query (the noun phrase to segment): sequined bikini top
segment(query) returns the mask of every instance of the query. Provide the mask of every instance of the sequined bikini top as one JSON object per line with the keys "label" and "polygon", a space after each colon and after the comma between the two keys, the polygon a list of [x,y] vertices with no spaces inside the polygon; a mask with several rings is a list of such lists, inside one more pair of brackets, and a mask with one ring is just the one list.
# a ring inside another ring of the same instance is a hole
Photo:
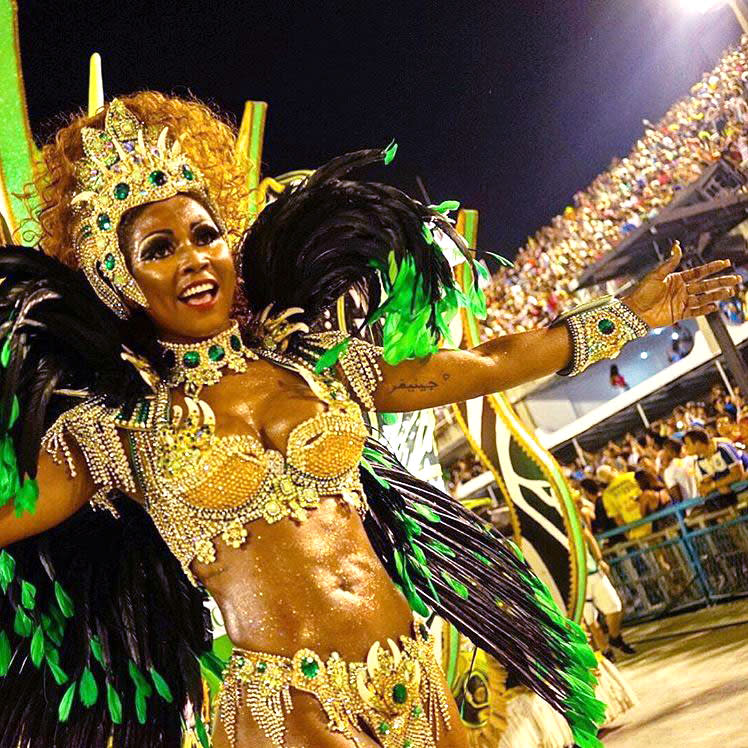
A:
{"label": "sequined bikini top", "polygon": [[[216,559],[215,541],[219,538],[232,547],[242,547],[248,536],[246,524],[260,518],[271,524],[287,517],[301,523],[325,496],[335,496],[363,514],[368,506],[359,478],[359,465],[368,431],[359,404],[353,401],[345,386],[334,377],[315,375],[311,368],[284,356],[265,354],[272,361],[300,374],[326,409],[292,428],[285,453],[267,448],[252,434],[217,436],[212,411],[199,401],[186,400],[184,408],[173,408],[173,392],[163,381],[156,386],[155,397],[140,402],[128,412],[106,407],[99,398],[92,398],[65,412],[44,437],[43,445],[59,462],[64,458],[74,472],[67,436],[73,437],[81,450],[98,491],[93,500],[94,506],[116,511],[107,497],[113,487],[132,494],[139,490],[156,527],[192,582],[196,583],[190,567],[194,559],[208,564]],[[353,393],[367,406],[380,376],[378,367],[379,349],[359,340],[340,362]]]}

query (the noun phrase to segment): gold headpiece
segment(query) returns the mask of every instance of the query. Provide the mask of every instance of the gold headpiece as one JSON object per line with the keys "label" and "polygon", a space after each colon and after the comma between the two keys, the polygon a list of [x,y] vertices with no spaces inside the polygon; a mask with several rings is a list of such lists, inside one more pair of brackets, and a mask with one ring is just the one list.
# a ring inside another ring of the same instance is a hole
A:
{"label": "gold headpiece", "polygon": [[130,315],[126,299],[144,307],[148,304],[144,295],[129,271],[119,244],[117,228],[122,215],[132,208],[151,202],[167,199],[179,193],[198,193],[208,200],[207,188],[200,172],[185,158],[178,138],[167,144],[168,128],[164,127],[159,133],[145,127],[118,99],[113,99],[108,109],[103,130],[83,128],[81,132],[84,156],[76,165],[76,174],[81,191],[73,197],[72,204],[80,207],[82,216],[78,226],[74,243],[79,264],[99,298],[123,319]]}

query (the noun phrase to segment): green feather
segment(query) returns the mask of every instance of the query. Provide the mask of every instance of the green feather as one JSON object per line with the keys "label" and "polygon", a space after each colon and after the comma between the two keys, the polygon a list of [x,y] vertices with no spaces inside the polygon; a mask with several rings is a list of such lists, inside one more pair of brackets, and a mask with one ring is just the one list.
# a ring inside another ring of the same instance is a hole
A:
{"label": "green feather", "polygon": [[72,599],[60,584],[59,582],[55,580],[54,587],[55,596],[60,609],[65,618],[72,618],[74,615],[74,605]]}
{"label": "green feather", "polygon": [[350,344],[350,338],[346,338],[344,341],[328,350],[320,357],[315,365],[315,373],[320,374],[327,369],[337,364],[338,360],[345,354]]}
{"label": "green feather", "polygon": [[61,646],[63,636],[63,632],[56,620],[53,620],[51,616],[46,614],[41,614],[41,622],[44,632],[51,641],[57,646]]}
{"label": "green feather", "polygon": [[17,396],[14,395],[12,399],[11,411],[8,426],[8,431],[12,428],[20,414],[20,405]]}
{"label": "green feather", "polygon": [[58,710],[58,720],[63,723],[67,721],[69,717],[74,700],[76,688],[76,682],[74,681],[67,689],[60,702]]}
{"label": "green feather", "polygon": [[389,165],[394,159],[398,149],[398,144],[393,139],[383,152],[383,159],[384,165]]}
{"label": "green feather", "polygon": [[445,214],[449,212],[458,210],[460,207],[460,202],[453,200],[446,200],[439,203],[441,204],[429,206],[431,208],[435,211],[441,214]]}
{"label": "green feather", "polygon": [[95,704],[98,699],[98,686],[91,670],[87,665],[84,669],[80,679],[79,695],[82,703],[87,709]]}
{"label": "green feather", "polygon": [[362,457],[360,461],[361,466],[370,473],[373,478],[379,483],[379,485],[386,489],[390,489],[390,484],[386,480],[382,478],[376,473],[371,465],[366,458]]}
{"label": "green feather", "polygon": [[427,566],[427,560],[425,555],[420,547],[415,543],[411,541],[410,544],[413,554],[413,556],[418,563]]}
{"label": "green feather", "polygon": [[[59,665],[48,653],[46,659],[47,665],[51,672],[55,680],[58,685],[64,685],[69,679],[68,675],[65,673]],[[59,657],[58,652],[56,657]]]}
{"label": "green feather", "polygon": [[9,336],[7,336],[3,344],[2,349],[0,349],[0,363],[4,369],[7,367],[10,359],[11,353],[11,340]]}
{"label": "green feather", "polygon": [[23,637],[31,636],[33,629],[33,621],[24,610],[22,607],[17,607],[14,622],[14,631],[18,636]]}
{"label": "green feather", "polygon": [[12,653],[8,636],[4,630],[0,630],[0,677],[7,675],[12,657]]}
{"label": "green feather", "polygon": [[0,553],[0,587],[2,590],[3,594],[6,594],[9,586],[13,580],[15,572],[15,560],[7,551],[3,550]]}
{"label": "green feather", "polygon": [[422,223],[422,234],[425,240],[429,245],[434,243],[434,238],[433,233],[431,229],[427,223]]}
{"label": "green feather", "polygon": [[430,522],[433,523],[439,523],[441,520],[438,514],[429,507],[425,505],[421,504],[417,502],[413,502],[412,505],[413,509]]}
{"label": "green feather", "polygon": [[195,715],[195,730],[198,737],[200,741],[202,748],[211,748],[206,728],[201,719],[199,715]]}
{"label": "green feather", "polygon": [[103,650],[99,637],[95,635],[90,638],[89,643],[89,647],[91,652],[96,660],[105,668],[106,666],[103,655]]}
{"label": "green feather", "polygon": [[456,558],[456,553],[450,547],[439,541],[435,539],[430,540],[426,541],[426,545],[437,552],[441,554],[450,558]]}
{"label": "green feather", "polygon": [[173,703],[173,696],[170,687],[166,681],[155,668],[151,667],[149,672],[156,691],[160,697],[169,703]]}
{"label": "green feather", "polygon": [[143,692],[137,689],[136,691],[134,699],[136,715],[138,721],[141,725],[145,724],[147,716],[147,703],[146,698]]}
{"label": "green feather", "polygon": [[122,724],[122,705],[120,697],[112,685],[107,680],[106,690],[108,711],[112,720],[115,724]]}
{"label": "green feather", "polygon": [[18,518],[25,512],[33,514],[35,511],[39,493],[38,485],[36,480],[28,477],[27,476],[14,497],[15,514]]}
{"label": "green feather", "polygon": [[390,467],[390,464],[384,456],[379,452],[368,447],[364,447],[363,454],[369,461],[378,463],[386,467]]}
{"label": "green feather", "polygon": [[473,555],[482,563],[486,566],[491,567],[493,566],[493,562],[488,558],[482,554],[476,551],[472,551]]}
{"label": "green feather", "polygon": [[205,651],[199,658],[202,667],[208,672],[214,675],[219,679],[222,679],[224,670],[227,664],[212,651]]}
{"label": "green feather", "polygon": [[448,584],[459,597],[466,600],[469,596],[469,592],[466,586],[455,579],[445,571],[442,571],[441,574],[446,583]]}
{"label": "green feather", "polygon": [[33,665],[38,668],[40,667],[45,654],[44,633],[41,625],[38,625],[35,630],[30,645],[30,655]]}
{"label": "green feather", "polygon": [[36,587],[28,581],[24,580],[21,583],[21,605],[28,610],[33,610],[36,602]]}

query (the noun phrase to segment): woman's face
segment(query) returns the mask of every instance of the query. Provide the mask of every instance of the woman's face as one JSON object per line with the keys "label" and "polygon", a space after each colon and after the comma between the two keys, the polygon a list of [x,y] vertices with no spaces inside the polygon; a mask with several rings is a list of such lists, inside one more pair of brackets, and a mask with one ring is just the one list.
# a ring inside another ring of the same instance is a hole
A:
{"label": "woman's face", "polygon": [[207,338],[226,329],[230,318],[236,285],[236,273],[232,255],[220,229],[207,209],[197,200],[187,195],[178,195],[171,198],[143,206],[131,222],[125,225],[123,252],[127,255],[132,275],[148,301],[147,312],[164,338],[172,341]]}

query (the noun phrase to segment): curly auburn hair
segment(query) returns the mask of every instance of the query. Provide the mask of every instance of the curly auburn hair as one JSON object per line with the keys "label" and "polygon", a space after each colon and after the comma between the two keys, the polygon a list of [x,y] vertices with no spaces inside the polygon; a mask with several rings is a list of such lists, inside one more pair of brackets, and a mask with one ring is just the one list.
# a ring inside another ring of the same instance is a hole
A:
{"label": "curly auburn hair", "polygon": [[[212,200],[218,209],[229,234],[228,239],[230,244],[239,238],[246,227],[248,200],[247,165],[235,157],[236,131],[228,119],[196,99],[189,100],[152,91],[144,91],[118,97],[146,127],[162,128],[168,126],[171,137],[180,137],[184,152],[203,174]],[[93,116],[73,115],[69,123],[57,131],[52,140],[41,148],[41,160],[33,185],[39,197],[40,206],[36,216],[40,228],[39,243],[43,251],[74,268],[78,267],[73,245],[76,217],[70,202],[79,189],[75,174],[75,164],[83,155],[81,131],[85,126],[103,129],[106,108]]]}

